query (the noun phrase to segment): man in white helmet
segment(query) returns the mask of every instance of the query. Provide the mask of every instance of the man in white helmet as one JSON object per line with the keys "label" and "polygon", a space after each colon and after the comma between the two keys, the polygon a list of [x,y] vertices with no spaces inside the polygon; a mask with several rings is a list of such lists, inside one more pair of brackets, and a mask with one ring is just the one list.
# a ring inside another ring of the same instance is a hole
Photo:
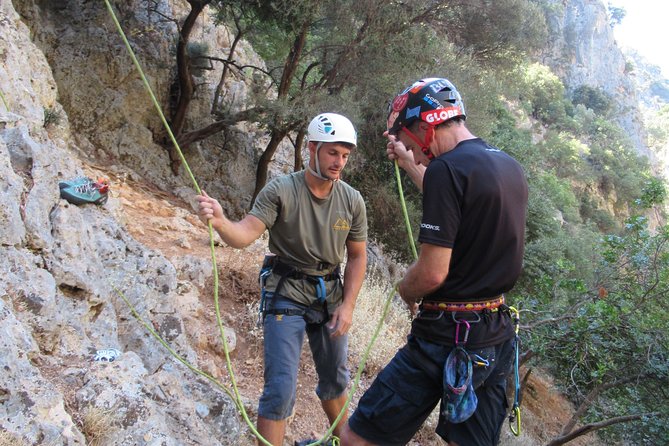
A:
{"label": "man in white helmet", "polygon": [[[310,157],[307,169],[273,179],[261,190],[250,213],[242,221],[234,222],[226,218],[219,203],[204,193],[198,197],[200,218],[205,223],[209,222],[227,244],[235,248],[245,248],[269,229],[269,249],[272,255],[266,257],[261,273],[262,293],[261,306],[264,328],[264,387],[258,410],[258,432],[272,445],[282,445],[287,419],[293,412],[301,347],[306,332],[319,379],[316,392],[331,424],[344,408],[349,375],[347,367],[347,333],[351,325],[355,303],[365,275],[367,226],[365,204],[359,192],[339,179],[357,140],[355,129],[346,117],[333,113],[323,113],[313,119],[308,128],[308,148]],[[347,260],[342,283],[338,269],[346,252]],[[337,436],[348,418],[345,413],[333,433]]]}

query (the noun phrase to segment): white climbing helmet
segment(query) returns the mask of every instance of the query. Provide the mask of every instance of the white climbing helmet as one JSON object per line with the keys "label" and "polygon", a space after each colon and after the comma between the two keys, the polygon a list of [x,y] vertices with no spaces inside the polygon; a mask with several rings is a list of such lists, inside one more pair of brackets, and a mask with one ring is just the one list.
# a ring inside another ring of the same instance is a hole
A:
{"label": "white climbing helmet", "polygon": [[308,142],[338,142],[357,145],[357,135],[352,123],[349,119],[341,115],[334,113],[322,113],[313,118],[308,127]]}

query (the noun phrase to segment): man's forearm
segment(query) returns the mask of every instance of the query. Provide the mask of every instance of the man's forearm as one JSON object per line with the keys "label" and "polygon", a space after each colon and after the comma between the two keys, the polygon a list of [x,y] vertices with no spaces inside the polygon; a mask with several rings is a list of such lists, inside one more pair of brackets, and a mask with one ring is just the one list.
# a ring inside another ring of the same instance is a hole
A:
{"label": "man's forearm", "polygon": [[366,271],[367,258],[365,254],[348,259],[344,273],[343,303],[353,308],[355,305],[356,300],[363,283]]}
{"label": "man's forearm", "polygon": [[227,245],[239,249],[245,248],[258,238],[264,232],[265,228],[260,220],[247,217],[238,222],[234,222],[224,217],[218,220],[212,226]]}
{"label": "man's forearm", "polygon": [[437,290],[446,280],[450,266],[452,249],[440,246],[423,243],[421,246],[421,250],[417,261],[408,268],[404,279],[399,283],[398,291],[403,299],[410,305],[419,301],[425,296]]}

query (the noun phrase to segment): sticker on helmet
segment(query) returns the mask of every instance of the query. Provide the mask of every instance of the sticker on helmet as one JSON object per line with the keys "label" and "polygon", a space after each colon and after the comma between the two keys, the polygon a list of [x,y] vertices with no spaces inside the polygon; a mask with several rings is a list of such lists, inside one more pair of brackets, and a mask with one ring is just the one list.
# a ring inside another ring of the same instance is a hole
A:
{"label": "sticker on helmet", "polygon": [[439,101],[428,93],[423,98],[423,100],[429,104],[431,106],[436,109],[438,108],[442,108],[443,106]]}
{"label": "sticker on helmet", "polygon": [[319,118],[320,123],[319,121],[318,129],[320,133],[329,134],[334,134],[333,129],[333,125],[330,121],[326,116],[323,116]]}
{"label": "sticker on helmet", "polygon": [[435,93],[439,92],[440,91],[446,87],[449,87],[450,83],[450,82],[444,79],[443,79],[439,81],[434,83],[435,84],[430,85],[430,89]]}
{"label": "sticker on helmet", "polygon": [[408,94],[403,94],[399,95],[393,100],[392,105],[392,110],[395,111],[401,111],[406,105],[408,101]]}
{"label": "sticker on helmet", "polygon": [[424,86],[426,82],[423,80],[421,80],[414,83],[414,84],[407,89],[407,91],[415,94],[416,93]]}
{"label": "sticker on helmet", "polygon": [[399,112],[397,111],[392,111],[389,116],[387,122],[387,129],[391,129],[399,115]]}
{"label": "sticker on helmet", "polygon": [[421,114],[421,119],[426,122],[432,124],[439,124],[457,116],[464,115],[459,107],[450,107],[428,111]]}
{"label": "sticker on helmet", "polygon": [[408,108],[406,114],[406,119],[408,119],[414,117],[419,117],[421,107],[419,106],[412,108]]}

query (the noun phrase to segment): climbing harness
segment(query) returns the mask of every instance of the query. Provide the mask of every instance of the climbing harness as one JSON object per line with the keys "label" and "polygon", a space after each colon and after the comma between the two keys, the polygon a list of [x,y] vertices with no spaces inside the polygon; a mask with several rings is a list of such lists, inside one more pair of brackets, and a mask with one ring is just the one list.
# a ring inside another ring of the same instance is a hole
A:
{"label": "climbing harness", "polygon": [[[283,262],[277,255],[266,255],[259,274],[259,282],[261,289],[261,298],[259,310],[258,325],[260,325],[267,314],[304,316],[309,308],[307,305],[302,308],[280,308],[278,309],[273,307],[274,296],[280,296],[286,279],[304,280],[314,285],[316,299],[318,303],[322,305],[322,309],[324,316],[323,320],[318,325],[323,325],[330,320],[327,302],[327,290],[325,282],[336,280],[341,280],[340,265],[335,266],[325,263],[319,263],[314,269],[322,271],[331,271],[324,275],[308,275],[298,268]],[[280,278],[273,292],[268,292],[265,285],[267,280],[271,274],[278,274]]]}
{"label": "climbing harness", "polygon": [[520,436],[521,430],[521,414],[520,410],[521,396],[520,380],[519,375],[519,346],[520,342],[519,335],[519,312],[514,306],[509,306],[508,308],[511,314],[515,332],[514,349],[514,402],[509,417],[509,423],[510,429],[515,436]]}
{"label": "climbing harness", "polygon": [[[273,446],[257,430],[247,413],[237,385],[230,358],[230,351],[224,331],[220,309],[219,296],[219,278],[215,252],[215,240],[212,224],[208,223],[214,285],[213,290],[216,314],[216,318],[223,344],[227,370],[229,375],[233,390],[231,391],[212,376],[195,367],[177,353],[153,328],[148,322],[144,321],[136,310],[120,290],[113,287],[129,307],[136,318],[175,358],[195,373],[204,377],[229,395],[251,431],[258,439],[262,443],[268,446]],[[178,153],[185,170],[192,181],[196,191],[201,194],[201,190],[183,154],[142,69],[111,5],[109,0],[103,0],[119,34],[122,39],[170,139]],[[371,350],[377,338],[389,311],[390,304],[397,290],[397,282],[388,294],[382,314],[370,341],[360,360],[359,366],[346,401],[342,409],[325,434],[324,439],[333,438],[336,443],[340,442],[332,433],[345,414],[356,391]],[[325,440],[319,440],[311,445],[321,444]]]}
{"label": "climbing harness", "polygon": [[458,312],[480,312],[485,310],[496,311],[505,303],[505,299],[504,295],[500,295],[500,296],[490,299],[479,301],[453,302],[449,301],[422,301],[419,309],[431,311]]}
{"label": "climbing harness", "polygon": [[260,288],[260,294],[261,296],[258,314],[257,327],[260,327],[264,318],[264,311],[267,295],[266,286],[266,282],[269,277],[272,273],[272,269],[275,258],[275,256],[271,255],[266,255],[264,259],[260,270],[258,279]]}

